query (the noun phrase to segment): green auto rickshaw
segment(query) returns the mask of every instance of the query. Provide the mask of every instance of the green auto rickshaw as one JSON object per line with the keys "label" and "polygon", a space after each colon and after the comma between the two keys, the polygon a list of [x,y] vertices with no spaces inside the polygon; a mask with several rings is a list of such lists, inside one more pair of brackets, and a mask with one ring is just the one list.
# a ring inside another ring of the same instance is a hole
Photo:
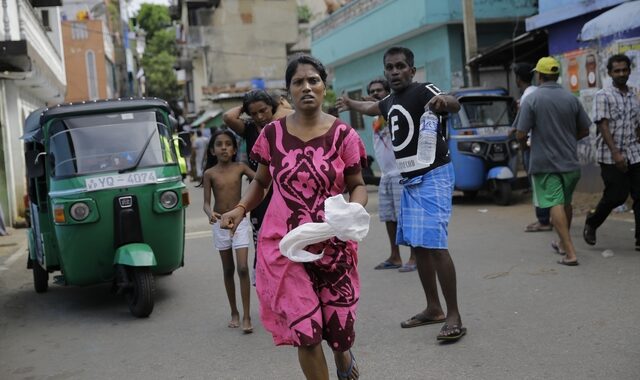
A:
{"label": "green auto rickshaw", "polygon": [[28,233],[29,253],[28,268],[32,269],[35,289],[39,293],[47,291],[49,272],[60,271],[55,281],[67,285],[88,285],[112,281],[114,290],[126,295],[131,313],[137,317],[148,317],[154,306],[154,274],[169,274],[184,265],[185,209],[190,199],[182,178],[172,134],[177,124],[166,101],[153,98],[125,99],[89,101],[65,104],[37,110],[25,120],[24,135],[31,226]]}

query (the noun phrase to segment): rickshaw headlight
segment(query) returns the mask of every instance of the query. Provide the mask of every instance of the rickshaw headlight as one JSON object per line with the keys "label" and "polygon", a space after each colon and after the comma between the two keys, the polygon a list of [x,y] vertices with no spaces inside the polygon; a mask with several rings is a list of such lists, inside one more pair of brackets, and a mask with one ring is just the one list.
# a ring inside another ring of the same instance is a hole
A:
{"label": "rickshaw headlight", "polygon": [[178,202],[178,198],[177,194],[173,191],[166,191],[161,194],[160,198],[160,202],[164,208],[168,209],[172,209],[176,206]]}
{"label": "rickshaw headlight", "polygon": [[519,149],[519,145],[518,141],[514,140],[513,139],[510,143],[510,149],[514,151]]}
{"label": "rickshaw headlight", "polygon": [[471,152],[474,154],[479,154],[482,152],[482,148],[481,144],[477,143],[472,143],[471,148]]}
{"label": "rickshaw headlight", "polygon": [[78,202],[74,204],[73,204],[70,209],[70,214],[73,219],[77,221],[82,221],[86,219],[89,215],[90,213],[90,209],[89,207],[86,203],[82,202]]}

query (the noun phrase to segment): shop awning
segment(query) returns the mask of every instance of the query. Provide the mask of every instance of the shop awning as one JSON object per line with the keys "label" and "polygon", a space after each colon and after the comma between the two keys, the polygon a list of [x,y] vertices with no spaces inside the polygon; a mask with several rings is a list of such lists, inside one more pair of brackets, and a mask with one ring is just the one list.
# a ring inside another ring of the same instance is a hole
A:
{"label": "shop awning", "polygon": [[640,1],[630,1],[619,5],[603,13],[584,24],[579,37],[580,40],[585,41],[592,40],[625,32],[633,29],[640,28]]}
{"label": "shop awning", "polygon": [[625,0],[583,0],[579,1],[563,1],[557,3],[567,3],[561,4],[547,5],[548,10],[542,13],[529,17],[525,19],[526,30],[531,31],[562,22],[579,16],[618,5]]}
{"label": "shop awning", "polygon": [[223,110],[221,109],[215,109],[211,110],[207,110],[200,116],[189,125],[193,128],[198,128],[201,124],[206,123],[210,120],[214,118],[223,112]]}
{"label": "shop awning", "polygon": [[516,62],[535,62],[541,57],[548,55],[548,40],[547,33],[543,30],[524,33],[511,40],[501,43],[473,57],[468,61],[469,65],[478,67],[503,66],[507,67]]}

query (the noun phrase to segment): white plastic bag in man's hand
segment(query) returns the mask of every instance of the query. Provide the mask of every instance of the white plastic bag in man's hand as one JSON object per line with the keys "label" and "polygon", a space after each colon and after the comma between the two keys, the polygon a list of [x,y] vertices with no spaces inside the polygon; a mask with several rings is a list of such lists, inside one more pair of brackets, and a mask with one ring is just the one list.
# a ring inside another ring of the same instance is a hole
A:
{"label": "white plastic bag in man's hand", "polygon": [[367,235],[369,228],[370,216],[362,205],[355,203],[347,203],[341,194],[325,199],[325,223],[307,223],[297,227],[285,235],[279,243],[279,247],[282,255],[293,261],[300,262],[309,262],[317,260],[324,256],[321,254],[314,254],[303,249],[306,246],[324,241],[334,236],[344,241],[351,240],[361,241]]}

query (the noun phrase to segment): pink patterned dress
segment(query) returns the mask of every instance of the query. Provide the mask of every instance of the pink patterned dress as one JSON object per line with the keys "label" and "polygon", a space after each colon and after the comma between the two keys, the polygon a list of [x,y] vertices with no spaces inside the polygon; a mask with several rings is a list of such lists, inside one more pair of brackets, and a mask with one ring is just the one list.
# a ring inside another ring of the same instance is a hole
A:
{"label": "pink patterned dress", "polygon": [[335,351],[346,351],[352,346],[355,338],[354,326],[359,295],[359,278],[357,270],[357,242],[345,242],[335,238],[306,248],[311,252],[324,252],[323,258],[311,263],[296,263],[281,255],[278,243],[286,233],[304,223],[324,221],[324,199],[342,193],[346,190],[344,175],[358,173],[366,162],[365,148],[357,133],[342,121],[336,120],[325,134],[306,142],[288,133],[284,117],[264,127],[253,148],[251,155],[253,159],[267,166],[272,176],[273,196],[265,215],[258,239],[259,252],[256,273],[256,288],[260,303],[260,314],[262,323],[273,336],[275,345],[309,346],[319,344],[324,338]]}

